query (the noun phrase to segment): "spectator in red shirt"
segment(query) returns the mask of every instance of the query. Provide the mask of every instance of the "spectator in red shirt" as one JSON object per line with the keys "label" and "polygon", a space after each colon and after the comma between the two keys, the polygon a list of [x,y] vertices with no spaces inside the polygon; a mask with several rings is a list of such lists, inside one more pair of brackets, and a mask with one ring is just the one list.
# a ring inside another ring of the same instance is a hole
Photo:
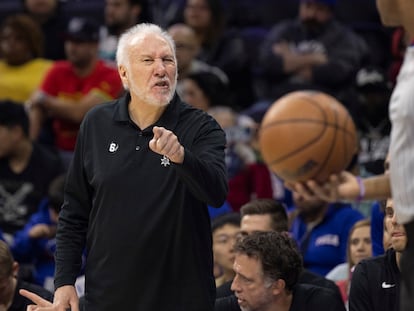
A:
{"label": "spectator in red shirt", "polygon": [[32,139],[39,140],[45,119],[51,120],[53,139],[53,144],[59,151],[67,168],[72,156],[80,123],[87,112],[96,105],[119,96],[123,88],[117,70],[99,59],[98,54],[99,25],[90,19],[79,18],[75,17],[70,21],[66,35],[65,48],[67,61],[57,61],[46,76],[39,90],[34,94],[29,102],[31,123],[30,134]]}

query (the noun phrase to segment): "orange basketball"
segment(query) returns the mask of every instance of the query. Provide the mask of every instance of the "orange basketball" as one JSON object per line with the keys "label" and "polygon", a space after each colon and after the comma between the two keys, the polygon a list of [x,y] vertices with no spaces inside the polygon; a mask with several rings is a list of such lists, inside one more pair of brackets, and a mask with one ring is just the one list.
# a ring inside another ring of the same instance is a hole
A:
{"label": "orange basketball", "polygon": [[259,144],[264,161],[275,174],[285,181],[304,181],[312,179],[322,182],[328,179],[331,174],[339,172],[347,168],[357,151],[357,135],[354,123],[346,108],[341,103],[331,96],[321,92],[313,91],[296,91],[282,97],[273,103],[266,113],[262,121],[259,132]]}

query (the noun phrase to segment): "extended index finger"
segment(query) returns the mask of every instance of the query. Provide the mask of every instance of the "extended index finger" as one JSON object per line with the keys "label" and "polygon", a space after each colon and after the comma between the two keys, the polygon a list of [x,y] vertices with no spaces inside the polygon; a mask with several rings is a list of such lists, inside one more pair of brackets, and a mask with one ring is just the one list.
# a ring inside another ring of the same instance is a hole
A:
{"label": "extended index finger", "polygon": [[39,306],[44,307],[51,306],[52,304],[52,303],[41,297],[36,294],[24,289],[20,289],[19,291],[20,295],[21,295],[29,299],[34,303]]}

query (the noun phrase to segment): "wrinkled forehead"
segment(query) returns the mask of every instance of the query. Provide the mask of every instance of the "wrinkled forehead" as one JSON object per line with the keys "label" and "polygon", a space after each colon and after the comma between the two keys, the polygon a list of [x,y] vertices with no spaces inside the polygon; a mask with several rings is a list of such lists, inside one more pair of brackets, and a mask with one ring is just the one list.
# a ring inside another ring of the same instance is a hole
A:
{"label": "wrinkled forehead", "polygon": [[132,39],[129,45],[131,52],[139,54],[145,54],[162,53],[167,54],[174,55],[173,47],[165,38],[160,35],[154,34],[148,34],[141,37],[137,37]]}

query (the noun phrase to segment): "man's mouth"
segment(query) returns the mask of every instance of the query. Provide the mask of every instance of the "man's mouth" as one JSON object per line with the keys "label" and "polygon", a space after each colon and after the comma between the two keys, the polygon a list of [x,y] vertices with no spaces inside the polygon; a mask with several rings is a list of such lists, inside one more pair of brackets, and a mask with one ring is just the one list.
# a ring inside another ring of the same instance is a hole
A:
{"label": "man's mouth", "polygon": [[169,87],[169,83],[166,81],[160,81],[154,84],[156,85],[154,86],[158,87],[167,88]]}

